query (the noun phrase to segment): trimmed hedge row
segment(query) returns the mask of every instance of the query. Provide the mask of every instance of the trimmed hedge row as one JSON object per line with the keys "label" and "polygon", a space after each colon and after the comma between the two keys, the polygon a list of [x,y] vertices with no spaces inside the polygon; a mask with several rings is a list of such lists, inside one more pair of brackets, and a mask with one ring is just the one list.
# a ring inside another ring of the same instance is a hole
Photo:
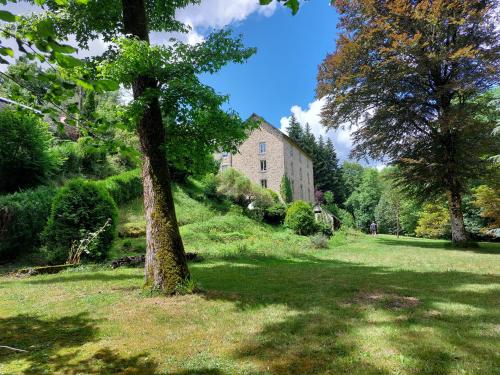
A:
{"label": "trimmed hedge row", "polygon": [[97,184],[105,189],[112,197],[117,205],[123,204],[142,195],[143,189],[142,180],[140,170],[136,169],[131,171],[124,172],[118,175],[112,176],[106,179],[98,181]]}
{"label": "trimmed hedge row", "polygon": [[47,222],[51,209],[52,201],[58,190],[58,188],[43,186],[38,188],[21,192],[0,196],[0,260],[7,259],[31,252],[40,245],[40,234],[43,230]]}
{"label": "trimmed hedge row", "polygon": [[[41,236],[50,214],[53,200],[60,188],[43,186],[38,188],[8,195],[0,196],[0,260],[13,258],[22,254],[30,253],[41,245]],[[139,169],[122,173],[96,182],[96,184],[105,189],[111,196],[117,205],[123,204],[142,195],[142,183]]]}

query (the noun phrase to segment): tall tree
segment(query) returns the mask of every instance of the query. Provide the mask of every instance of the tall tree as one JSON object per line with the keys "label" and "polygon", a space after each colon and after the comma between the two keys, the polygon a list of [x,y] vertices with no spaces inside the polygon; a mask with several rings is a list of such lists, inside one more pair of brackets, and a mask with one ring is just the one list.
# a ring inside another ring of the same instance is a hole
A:
{"label": "tall tree", "polygon": [[297,120],[294,114],[292,114],[290,120],[289,124],[287,128],[288,136],[294,141],[299,144],[301,143],[303,136],[303,130],[300,124]]}
{"label": "tall tree", "polygon": [[356,225],[359,229],[367,231],[372,221],[375,220],[375,210],[380,199],[382,190],[379,177],[378,170],[371,168],[364,169],[361,183],[351,195],[346,202],[346,206],[354,216]]}
{"label": "tall tree", "polygon": [[342,168],[342,176],[345,186],[345,193],[347,198],[359,187],[362,181],[364,168],[359,164],[354,162],[344,161]]}
{"label": "tall tree", "polygon": [[491,102],[477,100],[479,95],[499,83],[499,70],[500,37],[496,26],[495,10],[498,4],[497,0],[460,0],[438,1],[428,0],[412,1],[336,0],[335,4],[340,12],[342,32],[337,43],[337,50],[326,58],[319,69],[317,93],[319,97],[326,96],[326,104],[322,112],[323,124],[336,129],[347,123],[358,123],[359,127],[354,133],[354,154],[358,157],[386,158],[399,167],[400,182],[417,196],[427,198],[443,194],[447,195],[453,242],[458,245],[467,240],[462,211],[462,193],[467,189],[469,180],[485,172],[488,158],[483,157],[497,147],[490,134],[495,123],[482,114],[498,110],[491,106]]}
{"label": "tall tree", "polygon": [[175,19],[176,10],[199,1],[193,0],[150,1],[141,0],[70,1],[69,6],[61,7],[59,1],[47,1],[48,12],[32,16],[33,23],[46,17],[56,21],[58,32],[62,35],[74,34],[81,48],[87,48],[90,41],[100,36],[109,43],[119,40],[118,45],[97,60],[102,61],[103,72],[132,88],[134,100],[130,107],[131,113],[137,124],[136,131],[139,137],[142,161],[147,248],[146,252],[145,281],[147,287],[168,294],[174,293],[177,285],[189,277],[183,245],[177,222],[171,187],[171,181],[165,144],[169,139],[166,124],[184,123],[185,116],[201,115],[201,110],[209,100],[205,92],[198,96],[197,74],[215,72],[229,61],[242,62],[255,51],[243,49],[240,40],[232,40],[226,32],[214,34],[203,43],[192,47],[178,43],[162,48],[150,48],[149,33],[153,31],[176,32],[187,31],[187,27]]}

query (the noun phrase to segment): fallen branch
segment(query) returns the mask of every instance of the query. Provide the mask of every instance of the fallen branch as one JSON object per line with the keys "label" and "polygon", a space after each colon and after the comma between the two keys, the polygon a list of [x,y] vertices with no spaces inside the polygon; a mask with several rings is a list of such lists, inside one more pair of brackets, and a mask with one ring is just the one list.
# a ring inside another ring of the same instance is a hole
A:
{"label": "fallen branch", "polygon": [[0,348],[3,348],[8,349],[13,351],[22,352],[29,352],[26,350],[20,349],[8,346],[2,345],[0,345]]}

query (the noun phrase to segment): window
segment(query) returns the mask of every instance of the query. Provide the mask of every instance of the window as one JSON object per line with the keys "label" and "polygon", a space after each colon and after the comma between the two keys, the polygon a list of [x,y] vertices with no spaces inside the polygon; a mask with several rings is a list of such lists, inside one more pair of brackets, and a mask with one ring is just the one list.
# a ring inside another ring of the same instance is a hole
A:
{"label": "window", "polygon": [[260,142],[259,145],[259,153],[262,154],[266,153],[266,143],[264,142]]}
{"label": "window", "polygon": [[299,174],[301,181],[302,179],[302,169],[300,166],[299,171],[300,171]]}
{"label": "window", "polygon": [[267,179],[263,179],[259,182],[261,182],[261,185],[263,188],[267,188]]}
{"label": "window", "polygon": [[229,153],[227,152],[223,152],[222,155],[223,158],[227,157]]}
{"label": "window", "polygon": [[291,173],[292,177],[294,174],[294,170],[293,161],[291,161]]}
{"label": "window", "polygon": [[267,169],[267,165],[266,160],[260,160],[260,170],[262,171],[266,171]]}

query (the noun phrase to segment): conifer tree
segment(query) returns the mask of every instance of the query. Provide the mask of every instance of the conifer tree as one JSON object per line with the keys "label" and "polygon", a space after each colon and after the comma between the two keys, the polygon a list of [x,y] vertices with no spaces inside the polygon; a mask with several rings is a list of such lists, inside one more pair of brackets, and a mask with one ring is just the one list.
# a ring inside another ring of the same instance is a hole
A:
{"label": "conifer tree", "polygon": [[289,124],[287,128],[288,136],[294,141],[300,145],[302,141],[303,135],[303,130],[300,124],[297,120],[294,114],[292,114]]}

